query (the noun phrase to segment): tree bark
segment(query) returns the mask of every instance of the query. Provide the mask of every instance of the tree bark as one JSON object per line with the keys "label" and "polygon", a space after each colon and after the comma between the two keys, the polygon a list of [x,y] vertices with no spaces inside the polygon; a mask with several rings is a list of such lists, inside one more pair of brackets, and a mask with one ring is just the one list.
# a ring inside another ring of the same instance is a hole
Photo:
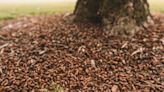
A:
{"label": "tree bark", "polygon": [[147,0],[78,0],[75,8],[74,13],[75,16],[74,21],[79,22],[98,22],[103,24],[105,30],[110,30],[112,34],[117,35],[134,35],[136,31],[137,27],[143,25],[150,13],[149,10],[149,6],[147,2]]}
{"label": "tree bark", "polygon": [[74,20],[74,21],[79,22],[100,22],[100,16],[98,14],[98,10],[100,5],[100,1],[102,0],[78,0],[74,11],[74,15],[76,16]]}

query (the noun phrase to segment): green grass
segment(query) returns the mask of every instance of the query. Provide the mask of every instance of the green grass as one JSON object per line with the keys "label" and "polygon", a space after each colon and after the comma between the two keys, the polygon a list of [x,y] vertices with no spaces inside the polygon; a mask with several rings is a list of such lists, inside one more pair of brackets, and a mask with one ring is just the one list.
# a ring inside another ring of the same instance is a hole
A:
{"label": "green grass", "polygon": [[0,4],[0,20],[5,19],[10,19],[20,16],[36,15],[43,14],[61,13],[73,11],[74,5],[76,4],[72,3],[44,3],[44,4],[42,3],[40,4]]}
{"label": "green grass", "polygon": [[[0,3],[0,20],[7,19],[12,19],[19,16],[37,15],[41,14],[45,14],[60,13],[69,12],[73,11],[75,5],[76,4],[72,2],[68,3],[69,2],[65,3],[61,3],[57,2],[59,3],[45,3],[31,4],[27,4],[23,3],[21,4],[17,3],[19,4],[13,3],[15,4],[9,3],[4,4]],[[164,0],[148,0],[150,4],[150,7],[151,11],[160,12],[164,13]]]}

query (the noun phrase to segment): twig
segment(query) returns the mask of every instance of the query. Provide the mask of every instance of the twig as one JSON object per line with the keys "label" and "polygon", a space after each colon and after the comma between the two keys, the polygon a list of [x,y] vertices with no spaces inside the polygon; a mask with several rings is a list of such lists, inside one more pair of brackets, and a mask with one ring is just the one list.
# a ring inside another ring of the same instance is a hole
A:
{"label": "twig", "polygon": [[143,52],[144,48],[142,48],[142,47],[138,49],[131,54],[131,56],[135,55],[135,54]]}
{"label": "twig", "polygon": [[1,46],[0,45],[0,49],[1,49],[8,46],[10,44],[8,43],[5,44]]}

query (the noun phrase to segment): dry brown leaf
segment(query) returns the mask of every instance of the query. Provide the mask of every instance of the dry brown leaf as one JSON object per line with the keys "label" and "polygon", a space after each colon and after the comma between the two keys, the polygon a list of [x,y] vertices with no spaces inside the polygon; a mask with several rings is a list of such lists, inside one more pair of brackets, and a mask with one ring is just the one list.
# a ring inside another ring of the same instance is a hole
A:
{"label": "dry brown leaf", "polygon": [[118,92],[119,88],[117,85],[113,85],[111,91],[114,92]]}

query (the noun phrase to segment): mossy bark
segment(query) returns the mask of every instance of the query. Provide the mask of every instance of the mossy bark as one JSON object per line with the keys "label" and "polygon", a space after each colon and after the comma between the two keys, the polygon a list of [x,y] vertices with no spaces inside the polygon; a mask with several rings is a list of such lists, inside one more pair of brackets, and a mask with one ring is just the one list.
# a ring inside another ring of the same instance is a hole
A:
{"label": "mossy bark", "polygon": [[147,0],[78,0],[76,5],[74,13],[75,17],[74,20],[77,22],[95,22],[95,21],[103,24],[105,30],[109,30],[115,35],[134,35],[137,27],[142,25],[146,20],[147,22],[147,17],[148,17],[150,13],[149,10],[149,6]]}

